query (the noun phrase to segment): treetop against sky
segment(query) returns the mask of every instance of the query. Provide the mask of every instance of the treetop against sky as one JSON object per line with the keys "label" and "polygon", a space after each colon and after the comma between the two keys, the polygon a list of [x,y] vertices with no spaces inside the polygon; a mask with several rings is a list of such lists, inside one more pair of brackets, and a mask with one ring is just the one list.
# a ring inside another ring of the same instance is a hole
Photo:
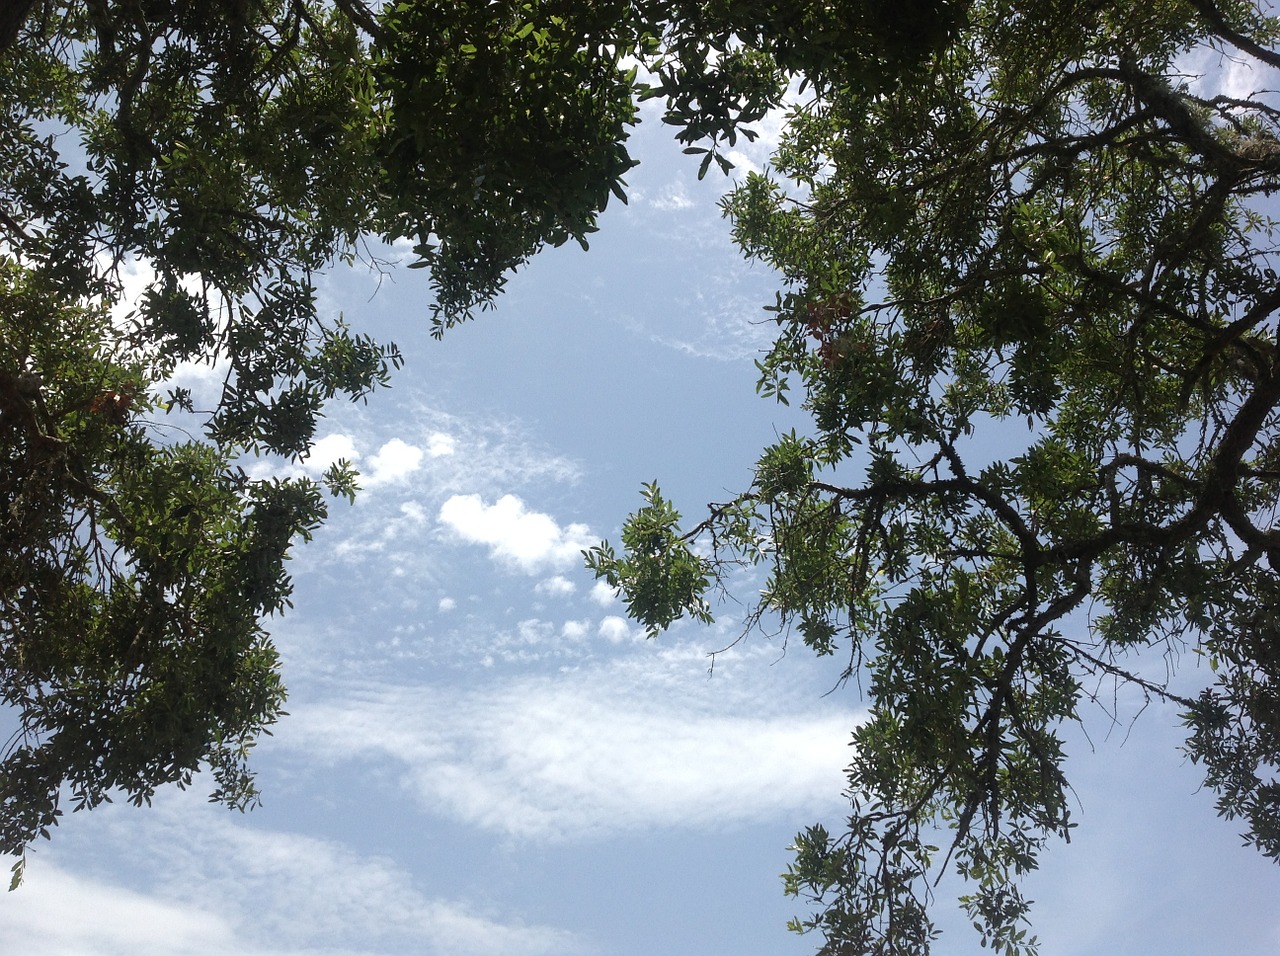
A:
{"label": "treetop against sky", "polygon": [[[22,878],[29,844],[60,822],[89,863],[56,856],[27,899],[74,893],[104,911],[94,860],[126,843],[143,847],[121,906],[151,911],[189,951],[313,946],[325,918],[273,890],[265,927],[246,926],[251,895],[309,859],[315,901],[331,899],[340,871],[359,871],[362,900],[388,893],[379,928],[358,919],[332,946],[625,952],[617,927],[637,927],[637,952],[673,948],[603,886],[568,875],[618,845],[643,858],[643,833],[706,884],[725,878],[715,837],[751,830],[732,878],[787,868],[782,897],[753,910],[794,917],[821,952],[943,953],[969,929],[1006,954],[1035,949],[1029,922],[1065,949],[1062,877],[1041,871],[1078,848],[1094,807],[1139,810],[1109,788],[1084,757],[1095,730],[1149,708],[1139,727],[1192,765],[1159,774],[1211,795],[1263,864],[1280,842],[1277,766],[1277,289],[1269,201],[1280,166],[1273,87],[1276,23],[1252,3],[728,3],[67,4],[30,0],[0,19],[0,95],[4,95],[0,355],[0,674],[13,734],[0,760],[0,832]],[[180,852],[166,831],[183,819],[238,860],[271,850],[243,879],[192,863],[187,888],[157,891],[144,860]],[[280,791],[287,816],[213,822],[170,793],[211,768],[215,802],[245,809]],[[52,951],[131,927],[42,923],[37,907],[0,913],[0,932],[42,927]],[[1238,904],[1197,883],[1181,890],[1264,952],[1276,942],[1263,905],[1244,931]],[[674,882],[663,897],[692,952],[747,944],[704,933]],[[807,823],[788,866],[762,834]],[[152,823],[100,807],[112,796],[160,805]],[[598,917],[571,917],[555,885],[593,898]],[[1131,945],[1190,946],[1174,920]],[[1141,809],[1149,821],[1182,819],[1173,793]],[[430,861],[474,862],[452,885]],[[1208,828],[1185,859],[1213,856]]]}

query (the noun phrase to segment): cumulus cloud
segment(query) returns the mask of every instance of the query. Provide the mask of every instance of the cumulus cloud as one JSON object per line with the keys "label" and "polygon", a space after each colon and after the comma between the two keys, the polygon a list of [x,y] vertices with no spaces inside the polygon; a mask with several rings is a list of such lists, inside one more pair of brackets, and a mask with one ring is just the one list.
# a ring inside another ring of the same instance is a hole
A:
{"label": "cumulus cloud", "polygon": [[427,454],[433,458],[448,456],[454,454],[457,448],[456,438],[446,433],[440,432],[432,432],[427,438]]}
{"label": "cumulus cloud", "polygon": [[538,583],[534,588],[538,593],[555,596],[564,596],[576,592],[576,584],[562,575],[556,575]]}
{"label": "cumulus cloud", "polygon": [[377,453],[370,457],[365,482],[369,486],[399,481],[420,468],[425,454],[422,449],[409,444],[398,438],[394,438],[382,445]]}
{"label": "cumulus cloud", "polygon": [[351,437],[341,433],[332,433],[316,441],[313,446],[304,463],[306,468],[317,473],[322,472],[340,459],[355,462],[360,456]]}
{"label": "cumulus cloud", "polygon": [[618,594],[617,589],[611,586],[601,579],[593,585],[589,595],[594,602],[604,607],[614,604],[617,599]]}
{"label": "cumulus cloud", "polygon": [[[361,408],[337,405],[327,416],[333,432],[320,440],[308,461],[298,464],[268,457],[245,465],[254,477],[309,475],[313,478],[340,456],[354,462],[361,473],[358,483],[373,493],[358,498],[355,508],[335,507],[320,534],[326,539],[322,547],[300,549],[298,571],[336,563],[352,566],[370,554],[385,554],[381,567],[394,564],[393,574],[368,575],[362,599],[396,574],[448,592],[455,587],[444,583],[457,554],[438,547],[440,527],[436,519],[444,500],[465,493],[478,494],[489,502],[509,489],[563,488],[580,478],[576,463],[531,445],[518,428],[509,422],[494,423],[476,422],[413,403],[395,418],[395,433],[378,428]],[[537,567],[530,571],[542,577],[578,562],[576,536],[562,537],[540,563],[533,554],[524,559]],[[573,553],[573,561],[561,560],[565,552]],[[531,531],[527,522],[518,531]]]}
{"label": "cumulus cloud", "polygon": [[479,494],[453,495],[444,502],[439,511],[439,521],[465,541],[489,546],[491,557],[531,574],[547,568],[565,568],[580,560],[580,552],[596,542],[585,524],[572,524],[562,527],[547,514],[528,510],[521,499],[513,495],[504,495],[492,505],[486,505]]}
{"label": "cumulus cloud", "polygon": [[[399,482],[420,468],[425,456],[423,449],[397,438],[392,438],[381,445],[378,451],[366,459],[360,467],[361,474],[360,485],[368,487]],[[302,465],[303,470],[315,477],[341,458],[354,463],[361,462],[363,457],[353,436],[342,432],[336,432],[327,435],[315,442]],[[278,461],[263,461],[260,466],[275,471],[280,470]],[[297,473],[297,469],[285,466],[284,473]]]}
{"label": "cumulus cloud", "polygon": [[611,615],[602,619],[599,626],[599,634],[612,643],[620,643],[628,638],[632,631],[627,621],[619,616]]}

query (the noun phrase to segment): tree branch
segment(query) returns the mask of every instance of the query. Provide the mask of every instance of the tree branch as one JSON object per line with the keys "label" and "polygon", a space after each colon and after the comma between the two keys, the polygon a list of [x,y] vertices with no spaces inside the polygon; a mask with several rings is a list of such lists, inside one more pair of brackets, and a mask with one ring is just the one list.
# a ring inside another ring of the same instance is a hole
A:
{"label": "tree branch", "polygon": [[1280,68],[1280,55],[1262,46],[1237,31],[1229,24],[1221,11],[1212,0],[1189,0],[1189,4],[1196,10],[1215,35],[1243,51],[1274,67]]}

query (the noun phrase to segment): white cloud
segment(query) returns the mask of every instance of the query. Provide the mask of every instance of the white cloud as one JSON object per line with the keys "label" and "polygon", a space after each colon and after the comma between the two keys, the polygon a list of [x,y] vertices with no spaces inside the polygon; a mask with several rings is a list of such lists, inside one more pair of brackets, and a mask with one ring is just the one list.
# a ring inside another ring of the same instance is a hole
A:
{"label": "white cloud", "polygon": [[761,173],[761,167],[749,156],[741,150],[735,149],[727,152],[727,158],[735,165],[732,173],[736,178],[740,177],[744,179],[747,173]]}
{"label": "white cloud", "polygon": [[304,463],[308,470],[318,473],[323,471],[340,459],[345,459],[351,462],[358,460],[360,456],[351,437],[341,433],[332,433],[316,441],[313,446]]}
{"label": "white cloud", "polygon": [[430,457],[435,458],[451,455],[456,452],[457,442],[451,435],[441,432],[432,432],[427,438],[427,453]]}
{"label": "white cloud", "polygon": [[572,524],[562,527],[546,514],[527,510],[522,500],[512,494],[504,495],[492,505],[486,505],[479,495],[453,495],[440,507],[439,520],[467,542],[488,545],[494,558],[531,574],[548,567],[564,568],[580,560],[580,552],[596,542],[585,524]]}
{"label": "white cloud", "polygon": [[[282,463],[278,459],[266,458],[254,462],[249,470],[259,476],[270,474],[295,475],[303,471],[315,477],[341,458],[356,464],[363,457],[351,435],[341,432],[335,432],[325,436],[314,443],[307,457],[302,463],[302,469]],[[398,438],[393,438],[381,445],[378,451],[367,459],[367,463],[359,469],[361,473],[359,483],[366,488],[400,481],[420,468],[424,458],[423,450]]]}
{"label": "white cloud", "polygon": [[671,211],[687,209],[692,207],[696,204],[688,195],[682,180],[678,180],[662,188],[659,197],[651,200],[651,204],[654,208],[665,211]]}
{"label": "white cloud", "polygon": [[724,269],[707,271],[704,278],[705,288],[695,295],[700,322],[676,324],[651,323],[647,331],[654,340],[687,354],[725,361],[735,361],[757,356],[771,346],[777,329],[761,308],[769,303],[769,298],[758,290],[754,280],[758,277],[768,282],[775,281],[765,268],[754,263],[744,269],[739,263],[726,263]]}
{"label": "white cloud", "polygon": [[[514,628],[493,629],[484,628],[468,633],[465,625],[449,635],[448,652],[454,661],[477,662],[487,668],[499,663],[506,665],[529,665],[541,662],[560,662],[562,667],[575,668],[589,657],[590,649],[583,646],[582,638],[590,631],[590,621],[568,621],[557,627],[553,622],[537,618],[527,618],[517,622]],[[423,655],[434,660],[432,649],[427,649]]]}
{"label": "white cloud", "polygon": [[539,582],[534,589],[539,593],[555,596],[563,596],[573,593],[576,589],[576,584],[562,575],[557,575]]}
{"label": "white cloud", "polygon": [[[11,899],[22,904],[0,908],[0,950],[42,956],[81,956],[86,953],[283,956],[323,953],[339,956],[385,951],[478,956],[543,955],[581,948],[571,935],[551,928],[499,922],[456,902],[430,898],[414,889],[411,875],[387,858],[360,855],[332,841],[247,827],[204,803],[198,793],[169,793],[140,822],[132,809],[97,811],[98,840],[115,849],[103,880],[71,875],[37,858],[29,868],[28,879]],[[112,885],[124,860],[139,866],[150,892],[125,891]]]}
{"label": "white cloud", "polygon": [[424,525],[427,521],[427,515],[425,510],[422,505],[415,501],[402,502],[399,506],[400,513],[411,523],[415,525]]}
{"label": "white cloud", "polygon": [[554,634],[554,627],[548,622],[533,618],[520,621],[517,625],[516,633],[514,640],[520,643],[531,646],[545,643]]}
{"label": "white cloud", "polygon": [[594,602],[604,607],[608,607],[616,602],[618,594],[618,590],[602,580],[598,580],[593,586],[589,595]]}
{"label": "white cloud", "polygon": [[438,610],[442,612],[448,612],[454,610],[456,607],[456,600],[450,597],[443,597],[438,603]]}
{"label": "white cloud", "polygon": [[1238,100],[1255,100],[1274,107],[1276,86],[1280,79],[1280,71],[1237,50],[1230,54],[1205,46],[1201,46],[1179,57],[1175,62],[1176,67],[1187,80],[1192,91],[1198,95],[1209,97],[1221,94]]}
{"label": "white cloud", "polygon": [[82,956],[87,953],[170,954],[180,956],[236,951],[231,922],[201,907],[155,899],[139,893],[84,879],[56,868],[37,858],[29,863],[25,882],[0,909],[0,950],[32,956]]}
{"label": "white cloud", "polygon": [[[555,677],[492,681],[477,689],[364,686],[345,700],[291,707],[292,716],[275,740],[323,761],[381,758],[398,766],[404,782],[426,811],[509,837],[559,839],[657,827],[708,829],[840,809],[849,735],[858,717],[824,702],[799,707],[783,693],[770,708],[769,692],[728,679],[707,680],[703,651],[679,648],[604,665],[572,668]],[[530,626],[528,636],[541,638],[542,628]],[[580,623],[563,629],[577,634]]]}
{"label": "white cloud", "polygon": [[628,638],[631,632],[630,626],[624,618],[614,615],[610,615],[602,619],[598,629],[601,636],[612,643],[620,643]]}
{"label": "white cloud", "polygon": [[[421,482],[440,495],[467,493],[496,494],[507,489],[545,482],[560,486],[576,482],[580,477],[580,466],[531,443],[527,429],[519,420],[481,421],[450,414],[419,400],[397,405],[398,428],[403,438],[427,449]],[[353,410],[361,419],[365,420],[364,410]]]}
{"label": "white cloud", "polygon": [[420,468],[424,457],[423,450],[398,438],[394,438],[382,445],[378,452],[370,457],[367,476],[364,483],[371,486],[399,481]]}

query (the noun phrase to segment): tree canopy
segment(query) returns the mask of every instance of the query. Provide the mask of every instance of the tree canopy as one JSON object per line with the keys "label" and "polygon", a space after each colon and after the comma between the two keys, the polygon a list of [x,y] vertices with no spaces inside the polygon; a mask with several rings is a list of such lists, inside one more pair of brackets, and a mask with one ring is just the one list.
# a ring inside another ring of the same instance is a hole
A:
{"label": "tree canopy", "polygon": [[[164,783],[187,784],[202,766],[217,771],[215,799],[242,808],[256,797],[245,759],[255,737],[281,715],[284,697],[274,650],[261,621],[289,605],[288,551],[325,518],[325,491],[350,498],[358,490],[353,467],[340,461],[321,480],[250,478],[241,465],[252,454],[304,457],[328,401],[366,399],[401,362],[398,351],[317,310],[315,276],[338,262],[379,262],[369,240],[409,250],[434,290],[429,326],[436,333],[490,303],[510,273],[544,246],[587,241],[611,196],[626,200],[627,140],[641,98],[662,97],[677,137],[708,166],[780,100],[789,71],[838,65],[864,75],[919,59],[924,45],[879,1],[833,10],[821,3],[510,0],[483,3],[242,0],[195,2],[17,0],[0,9],[0,299],[0,691],[15,730],[0,753],[0,851],[18,856],[57,822],[64,799],[84,809],[120,793],[142,804]],[[220,394],[206,401],[173,381],[190,364],[210,366],[222,379]],[[149,276],[139,296],[123,292],[130,271]],[[950,4],[908,4],[912,18]]]}
{"label": "tree canopy", "polygon": [[[821,933],[824,953],[924,953],[935,933],[928,906],[933,878],[949,865],[972,885],[963,902],[985,942],[1012,954],[1032,947],[1018,883],[1047,842],[1071,829],[1061,734],[1103,680],[1127,683],[1185,708],[1189,753],[1260,851],[1280,857],[1277,424],[1280,300],[1267,197],[1278,186],[1280,108],[1265,93],[1219,88],[1193,71],[1205,57],[1279,67],[1277,23],[1245,0],[921,0],[781,3],[770,0],[501,0],[487,3],[231,0],[192,2],[22,0],[0,10],[0,452],[0,691],[17,724],[0,757],[0,849],[18,856],[71,805],[90,808],[120,791],[137,803],[212,766],[222,803],[254,802],[247,750],[285,705],[277,658],[261,621],[289,604],[288,548],[324,520],[325,495],[355,495],[356,473],[341,461],[321,481],[249,478],[240,465],[252,453],[305,456],[327,401],[368,397],[399,365],[398,351],[317,310],[314,277],[335,263],[369,257],[368,237],[410,248],[436,294],[429,320],[436,334],[490,302],[509,274],[544,246],[587,241],[611,196],[623,199],[637,100],[654,97],[703,174],[768,111],[787,103],[786,132],[769,171],[745,177],[724,202],[740,247],[780,272],[776,345],[760,362],[760,392],[786,402],[795,388],[814,423],[762,451],[751,487],[686,530],[655,484],[622,533],[623,553],[602,544],[588,559],[654,634],[684,615],[709,619],[708,591],[745,564],[768,576],[751,621],[777,621],[865,688],[871,717],[855,731],[848,820],[801,833],[786,888],[815,906],[796,926]],[[1144,650],[1190,649],[1211,667],[1210,686],[1189,691],[1143,669]],[[169,379],[191,361],[216,367],[224,386],[207,409]],[[134,263],[155,275],[138,298],[125,300],[122,275]]]}
{"label": "tree canopy", "polygon": [[[1260,70],[1280,66],[1278,23],[1247,2],[971,2],[920,64],[879,83],[827,61],[806,72],[770,170],[747,176],[723,201],[741,251],[781,273],[775,346],[759,363],[759,393],[786,403],[797,392],[813,424],[763,450],[751,486],[687,529],[655,484],[623,530],[621,552],[604,543],[587,557],[598,576],[621,588],[633,616],[655,634],[683,616],[711,619],[710,591],[755,568],[764,581],[748,621],[792,634],[863,690],[870,716],[853,732],[846,821],[801,832],[785,888],[813,905],[794,927],[820,933],[823,953],[925,954],[937,933],[929,906],[939,873],[950,867],[967,882],[962,903],[985,944],[1010,955],[1036,949],[1020,884],[1053,837],[1069,838],[1073,822],[1062,731],[1117,683],[1180,704],[1188,732],[1185,752],[1201,767],[1222,816],[1241,819],[1246,841],[1280,859],[1280,410],[1277,255],[1271,194],[1280,187],[1280,107]],[[1207,665],[1171,684],[1165,657]],[[1259,67],[1246,86],[1219,82],[1231,65]]]}
{"label": "tree canopy", "polygon": [[[286,607],[291,589],[284,563],[292,540],[311,533],[326,514],[322,489],[308,480],[251,480],[239,466],[246,454],[305,455],[326,401],[365,398],[399,364],[398,352],[317,311],[314,278],[321,269],[364,256],[366,236],[411,245],[436,291],[433,320],[437,331],[497,294],[507,273],[544,245],[585,240],[632,161],[624,145],[641,89],[626,54],[654,57],[671,18],[624,3],[404,3],[384,5],[268,0],[174,3],[28,0],[5,5],[0,23],[0,302],[0,691],[16,728],[0,754],[0,850],[17,855],[58,821],[64,793],[76,808],[91,807],[119,791],[140,804],[165,782],[187,783],[202,765],[218,771],[216,799],[241,807],[255,798],[244,757],[254,738],[277,718],[284,703],[277,662],[261,619]],[[211,408],[196,408],[190,391],[165,385],[181,363],[208,363],[225,381]],[[773,91],[760,86],[739,99],[724,93],[714,108],[760,115]],[[333,494],[354,495],[355,472],[340,462],[324,478]],[[139,297],[123,300],[123,272],[134,265],[153,276]],[[712,110],[698,137],[733,129]]]}

